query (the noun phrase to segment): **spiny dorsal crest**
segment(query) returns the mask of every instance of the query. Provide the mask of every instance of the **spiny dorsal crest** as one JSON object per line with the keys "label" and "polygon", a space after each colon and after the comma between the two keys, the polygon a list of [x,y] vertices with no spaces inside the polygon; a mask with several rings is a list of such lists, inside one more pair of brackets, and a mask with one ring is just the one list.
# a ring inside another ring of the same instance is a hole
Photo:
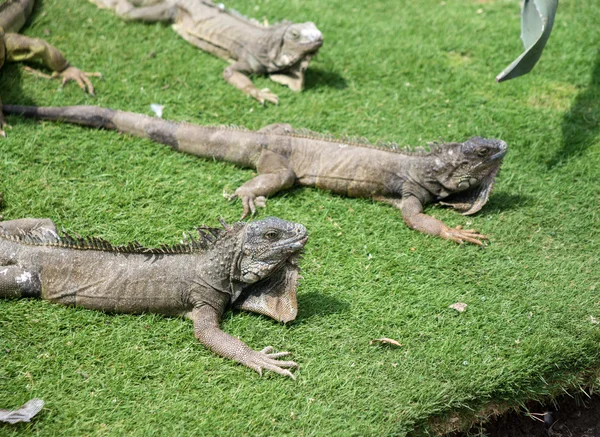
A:
{"label": "spiny dorsal crest", "polygon": [[0,233],[0,237],[8,240],[27,245],[53,247],[77,250],[91,250],[120,253],[133,254],[187,254],[203,252],[213,246],[227,234],[243,227],[243,223],[228,225],[223,221],[224,228],[199,227],[195,229],[199,235],[195,238],[191,233],[183,233],[183,240],[177,244],[163,244],[157,247],[146,247],[136,241],[121,245],[115,245],[100,237],[88,236],[81,236],[77,234],[72,234],[62,229],[60,234],[48,231],[43,233],[37,231],[29,232],[22,232],[17,235],[5,233]]}
{"label": "spiny dorsal crest", "polygon": [[282,25],[288,25],[292,23],[285,20],[280,22],[274,23],[270,25],[265,17],[263,22],[262,22],[254,18],[246,16],[235,9],[226,7],[223,3],[219,3],[205,2],[215,6],[221,11],[226,13],[240,20],[251,24],[257,27],[264,28],[271,28]]}
{"label": "spiny dorsal crest", "polygon": [[312,140],[324,141],[358,147],[363,147],[387,151],[400,154],[421,156],[436,152],[443,148],[444,144],[436,141],[427,143],[428,148],[420,146],[415,147],[409,146],[400,146],[397,142],[382,141],[378,141],[374,143],[365,137],[351,136],[347,136],[343,135],[339,137],[329,133],[321,133],[310,130],[306,128],[300,128],[284,132],[286,133],[266,132],[266,133],[254,131],[243,126],[231,124],[227,125],[211,125],[205,127],[210,129],[260,133],[268,135],[284,136]]}

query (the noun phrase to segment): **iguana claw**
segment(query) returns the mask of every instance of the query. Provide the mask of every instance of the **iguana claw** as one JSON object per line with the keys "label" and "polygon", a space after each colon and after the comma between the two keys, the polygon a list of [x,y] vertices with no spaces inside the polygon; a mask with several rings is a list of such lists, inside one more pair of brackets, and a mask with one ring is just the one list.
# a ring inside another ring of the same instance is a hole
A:
{"label": "iguana claw", "polygon": [[464,230],[460,224],[458,227],[452,228],[444,226],[440,235],[442,238],[454,241],[459,244],[466,242],[479,245],[480,246],[484,246],[482,239],[488,239],[487,236],[479,233],[473,229],[468,229]]}
{"label": "iguana claw", "polygon": [[54,72],[52,76],[55,78],[60,77],[62,78],[62,87],[68,82],[72,80],[76,82],[81,89],[95,97],[93,84],[91,82],[88,77],[98,77],[102,78],[102,74],[98,72],[84,72],[75,67],[69,66],[64,70],[60,72]]}
{"label": "iguana claw", "polygon": [[266,198],[263,196],[256,196],[251,193],[242,193],[239,188],[235,193],[229,196],[228,200],[232,200],[239,197],[242,201],[243,207],[243,213],[240,219],[244,219],[250,212],[253,216],[256,212],[256,207],[266,207]]}
{"label": "iguana claw", "polygon": [[62,78],[62,87],[68,82],[72,80],[76,82],[81,89],[93,96],[95,96],[93,85],[88,77],[103,77],[101,73],[97,72],[84,72],[75,67],[70,66],[60,72],[55,72],[51,75],[48,75],[31,68],[25,65],[24,69],[28,72],[37,76],[48,79]]}
{"label": "iguana claw", "polygon": [[285,368],[296,368],[299,366],[293,361],[278,361],[278,358],[291,355],[289,352],[283,352],[273,353],[273,347],[268,346],[260,351],[254,351],[254,354],[249,359],[246,365],[261,375],[263,370],[269,370],[284,376],[290,377],[291,379],[295,380],[295,376],[288,370]]}
{"label": "iguana claw", "polygon": [[271,92],[269,88],[264,88],[260,90],[259,89],[255,89],[251,91],[251,96],[258,100],[264,106],[265,100],[278,106],[278,96]]}

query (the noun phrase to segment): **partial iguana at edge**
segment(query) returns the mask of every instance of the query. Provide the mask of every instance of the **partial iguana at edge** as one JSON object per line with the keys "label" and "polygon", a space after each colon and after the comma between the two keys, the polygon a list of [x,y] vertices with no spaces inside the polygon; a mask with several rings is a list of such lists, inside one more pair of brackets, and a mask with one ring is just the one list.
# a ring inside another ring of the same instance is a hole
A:
{"label": "partial iguana at edge", "polygon": [[128,20],[140,20],[150,22],[161,21],[172,22],[174,30],[190,43],[218,57],[233,62],[222,72],[225,80],[246,94],[256,99],[262,104],[266,101],[277,104],[279,98],[268,89],[258,90],[247,75],[253,74],[268,74],[272,80],[287,86],[296,91],[302,90],[304,82],[304,73],[312,56],[316,54],[323,42],[323,36],[312,22],[296,24],[287,21],[268,26],[262,25],[258,21],[249,19],[232,10],[228,10],[207,0],[90,0],[99,7],[112,9],[121,17]]}
{"label": "partial iguana at edge", "polygon": [[57,303],[116,313],[138,313],[149,312],[188,317],[193,320],[195,337],[216,354],[240,363],[260,373],[266,369],[294,379],[288,368],[297,367],[295,362],[277,360],[290,354],[286,352],[274,353],[270,346],[256,352],[240,340],[222,331],[218,324],[227,306],[262,314],[284,323],[295,319],[297,313],[296,288],[299,275],[298,258],[308,238],[305,226],[272,217],[248,223],[223,224],[223,228],[198,228],[199,237],[195,239],[190,235],[180,244],[149,249],[136,242],[123,246],[115,246],[100,238],[71,236],[63,232],[59,235],[53,222],[48,219],[22,219],[0,222],[0,298],[37,297]]}
{"label": "partial iguana at edge", "polygon": [[436,202],[451,206],[466,215],[476,213],[486,203],[496,175],[507,150],[506,142],[499,140],[474,137],[464,142],[433,145],[430,152],[398,150],[333,139],[309,132],[296,131],[286,124],[270,125],[256,132],[237,128],[200,126],[187,123],[176,123],[139,114],[91,106],[42,107],[4,106],[5,112],[41,119],[56,120],[114,130],[149,139],[171,146],[173,149],[202,157],[226,161],[257,170],[258,175],[238,188],[230,198],[241,198],[244,210],[242,218],[265,203],[265,198],[293,185],[313,186],[351,197],[365,197],[390,204],[401,210],[402,216],[408,226],[421,232],[457,242],[466,242],[482,245],[481,239],[487,238],[473,230],[447,227],[443,222],[422,213],[425,204]]}
{"label": "partial iguana at edge", "polygon": [[[34,0],[5,0],[0,6],[0,69],[5,61],[18,62],[38,59],[49,69],[53,71],[52,77],[38,72],[36,74],[43,77],[54,78],[62,78],[63,85],[70,80],[76,81],[81,88],[93,95],[95,90],[88,76],[100,76],[100,73],[86,73],[70,65],[68,61],[60,51],[42,39],[26,37],[17,33],[23,26],[31,14],[34,4]],[[2,114],[0,114],[0,135],[7,136],[3,130],[5,126]],[[0,108],[2,103],[0,99]]]}

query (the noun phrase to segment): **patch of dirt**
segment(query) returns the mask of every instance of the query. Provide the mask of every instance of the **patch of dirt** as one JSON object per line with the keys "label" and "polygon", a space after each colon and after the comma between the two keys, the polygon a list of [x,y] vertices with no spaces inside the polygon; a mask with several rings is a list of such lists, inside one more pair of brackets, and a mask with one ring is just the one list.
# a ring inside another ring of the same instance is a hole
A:
{"label": "patch of dirt", "polygon": [[543,405],[538,403],[528,404],[529,416],[524,412],[511,412],[503,415],[479,427],[475,427],[468,433],[458,433],[452,434],[448,437],[473,437],[477,436],[498,437],[600,437],[600,394],[595,394],[590,397],[584,396],[571,397],[565,396],[558,398],[552,403]]}

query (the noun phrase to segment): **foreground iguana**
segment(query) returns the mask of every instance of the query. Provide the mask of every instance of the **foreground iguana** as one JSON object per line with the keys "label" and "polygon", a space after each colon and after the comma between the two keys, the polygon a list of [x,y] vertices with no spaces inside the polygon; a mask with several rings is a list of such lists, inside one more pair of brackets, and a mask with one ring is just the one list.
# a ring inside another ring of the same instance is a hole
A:
{"label": "foreground iguana", "polygon": [[296,287],[299,276],[297,261],[308,237],[305,226],[270,217],[263,220],[247,223],[223,224],[223,229],[198,228],[198,240],[190,236],[179,244],[151,249],[143,247],[136,242],[123,246],[115,246],[100,238],[71,236],[63,232],[59,235],[53,222],[48,219],[23,219],[0,222],[0,298],[37,297],[57,303],[116,313],[136,313],[149,312],[188,317],[193,321],[195,335],[201,343],[220,356],[232,359],[260,373],[265,369],[293,378],[293,374],[287,369],[298,366],[294,362],[277,360],[289,354],[285,352],[273,353],[271,346],[256,352],[240,340],[220,330],[219,321],[227,306],[262,314],[283,322],[292,321],[297,315]]}
{"label": "foreground iguana", "polygon": [[110,129],[150,139],[170,146],[176,150],[207,158],[222,160],[258,170],[258,175],[238,188],[231,197],[241,198],[243,205],[243,218],[250,212],[254,213],[257,206],[264,206],[266,197],[295,184],[317,187],[352,197],[365,197],[388,203],[401,210],[404,221],[413,229],[460,243],[467,242],[482,245],[481,239],[487,238],[473,230],[465,230],[460,227],[450,228],[440,221],[423,213],[423,206],[428,203],[437,202],[452,206],[464,214],[474,214],[486,203],[496,175],[508,148],[504,141],[474,137],[464,142],[433,145],[431,152],[395,150],[327,138],[309,132],[295,131],[287,124],[270,125],[256,132],[247,130],[224,127],[206,127],[183,123],[176,123],[139,114],[91,106],[43,107],[4,106],[5,112],[43,119],[58,120],[79,124]]}
{"label": "foreground iguana", "polygon": [[249,19],[236,12],[215,4],[209,0],[90,0],[100,7],[114,9],[117,15],[129,20],[140,20],[149,22],[160,21],[173,22],[173,29],[190,43],[218,57],[233,62],[222,72],[225,80],[246,94],[256,99],[262,104],[267,101],[277,104],[279,98],[268,89],[257,89],[248,76],[252,74],[268,74],[272,80],[287,86],[296,91],[302,90],[304,82],[304,73],[312,56],[316,54],[323,42],[323,36],[312,22],[295,24],[287,21],[268,26],[262,25],[258,21]]}
{"label": "foreground iguana", "polygon": [[[34,0],[0,0],[0,69],[6,61],[18,62],[20,61],[39,60],[49,69],[53,71],[52,76],[47,76],[40,73],[36,73],[42,77],[61,78],[63,85],[70,80],[76,81],[81,88],[93,95],[95,90],[88,76],[100,76],[100,73],[86,73],[70,65],[62,53],[56,48],[41,39],[27,37],[17,33],[22,27],[30,15],[34,6]],[[0,135],[6,136],[3,129],[5,125],[3,117],[0,112]],[[2,104],[0,99],[0,108]]]}

